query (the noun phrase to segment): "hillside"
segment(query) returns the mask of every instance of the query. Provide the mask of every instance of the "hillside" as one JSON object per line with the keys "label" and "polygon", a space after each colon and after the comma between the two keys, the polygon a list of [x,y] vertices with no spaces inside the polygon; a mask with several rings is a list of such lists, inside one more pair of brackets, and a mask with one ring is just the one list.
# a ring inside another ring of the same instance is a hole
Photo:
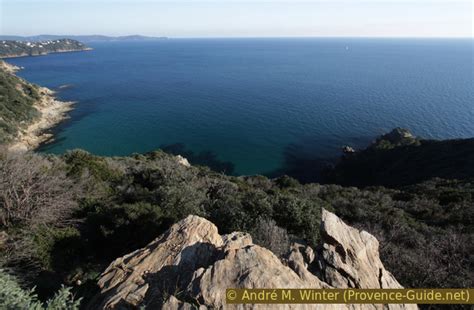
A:
{"label": "hillside", "polygon": [[63,52],[82,51],[89,50],[89,48],[82,43],[78,41],[70,39],[53,39],[55,40],[35,41],[26,41],[4,40],[0,41],[0,58],[18,57],[27,56],[34,56],[43,55],[51,53]]}
{"label": "hillside", "polygon": [[40,98],[40,88],[17,77],[14,73],[16,68],[0,60],[0,144],[10,142],[18,133],[20,128],[38,118],[40,114],[34,105]]}
{"label": "hillside", "polygon": [[265,247],[281,258],[286,255],[294,241],[316,248],[323,237],[319,231],[322,207],[333,212],[349,224],[368,231],[380,241],[380,258],[385,266],[404,287],[473,287],[474,219],[474,186],[470,182],[436,179],[397,190],[380,187],[361,189],[336,185],[300,184],[294,179],[283,177],[271,180],[261,176],[235,177],[213,172],[207,168],[190,166],[182,159],[159,151],[147,154],[128,157],[100,157],[76,150],[61,156],[20,155],[2,154],[0,162],[0,192],[6,193],[0,197],[0,230],[3,235],[0,266],[11,269],[25,281],[34,285],[42,298],[48,297],[64,283],[72,287],[75,295],[87,303],[99,292],[98,277],[113,260],[146,245],[177,222],[191,215],[198,215],[213,222],[222,235],[237,231],[251,233],[255,244]]}
{"label": "hillside", "polygon": [[398,128],[380,137],[366,149],[360,151],[346,153],[335,167],[327,172],[325,182],[353,186],[369,186],[378,185],[396,187],[415,184],[435,178],[470,180],[474,179],[474,138],[468,139],[440,140],[425,140],[415,137],[408,131]]}
{"label": "hillside", "polygon": [[16,76],[15,71],[19,69],[1,60],[0,61],[0,145],[6,146],[9,150],[20,151],[33,150],[43,142],[50,139],[52,135],[46,131],[60,122],[67,118],[67,114],[72,108],[72,103],[68,102],[62,102],[55,99],[54,92],[47,88],[38,86],[30,83]]}

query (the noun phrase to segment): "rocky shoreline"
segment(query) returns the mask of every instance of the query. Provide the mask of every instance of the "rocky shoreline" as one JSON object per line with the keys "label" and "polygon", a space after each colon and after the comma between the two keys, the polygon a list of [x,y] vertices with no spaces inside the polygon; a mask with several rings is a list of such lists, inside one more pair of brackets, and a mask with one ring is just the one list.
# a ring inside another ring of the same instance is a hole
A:
{"label": "rocky shoreline", "polygon": [[[32,106],[38,111],[40,115],[28,125],[20,128],[17,136],[12,142],[7,145],[7,150],[14,152],[25,152],[33,150],[40,146],[43,143],[51,140],[54,136],[47,131],[57,125],[69,117],[67,113],[72,110],[74,102],[65,102],[57,100],[54,96],[55,92],[45,87],[39,87],[38,92],[41,98]],[[2,61],[1,60],[0,65],[2,69],[11,74],[17,72],[20,68]]]}
{"label": "rocky shoreline", "polygon": [[25,128],[21,129],[16,139],[8,146],[8,150],[14,152],[24,152],[31,151],[39,147],[43,143],[53,139],[53,135],[47,131],[70,117],[66,114],[72,110],[74,102],[65,102],[57,100],[54,96],[54,91],[51,90],[45,87],[41,87],[40,90],[41,98],[34,106],[41,115],[39,117]]}

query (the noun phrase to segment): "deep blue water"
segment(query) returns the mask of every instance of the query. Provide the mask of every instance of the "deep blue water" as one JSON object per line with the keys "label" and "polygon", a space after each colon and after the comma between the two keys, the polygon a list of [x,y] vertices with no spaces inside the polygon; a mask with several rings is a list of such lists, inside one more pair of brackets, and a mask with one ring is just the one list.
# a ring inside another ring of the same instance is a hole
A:
{"label": "deep blue water", "polygon": [[474,136],[473,40],[355,39],[172,39],[155,42],[103,43],[91,44],[93,51],[11,59],[11,63],[25,67],[18,75],[38,84],[59,90],[60,99],[78,101],[70,119],[56,129],[56,142],[43,147],[41,151],[60,154],[69,149],[82,148],[99,155],[122,155],[153,150],[167,145],[182,144],[177,150],[183,153],[182,147],[203,158],[233,163],[236,174],[271,174],[315,164],[317,159],[336,157],[343,145],[364,146],[376,136],[398,126],[409,128],[417,135],[427,138],[465,138]]}

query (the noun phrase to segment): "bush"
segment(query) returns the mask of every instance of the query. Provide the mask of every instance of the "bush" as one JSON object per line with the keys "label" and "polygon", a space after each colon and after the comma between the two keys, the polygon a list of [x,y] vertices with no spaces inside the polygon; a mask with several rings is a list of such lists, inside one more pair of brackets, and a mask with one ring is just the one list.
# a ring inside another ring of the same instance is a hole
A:
{"label": "bush", "polygon": [[281,189],[288,188],[294,188],[299,186],[300,184],[297,180],[293,178],[286,175],[280,177],[275,180],[275,182]]}
{"label": "bush", "polygon": [[275,220],[260,218],[257,223],[256,227],[251,231],[252,238],[255,244],[257,244],[268,249],[278,256],[280,257],[287,253],[290,246],[290,242],[289,237],[286,230],[282,228],[277,226]]}
{"label": "bush", "polygon": [[86,247],[91,256],[101,260],[105,259],[109,260],[146,245],[148,243],[169,227],[169,223],[163,216],[162,210],[159,206],[141,202],[133,204],[127,204],[107,206],[105,205],[97,205],[91,206],[84,210],[86,218],[85,222],[81,227],[83,239],[87,240]]}
{"label": "bush", "polygon": [[74,300],[74,297],[68,288],[62,287],[54,296],[45,303],[38,300],[38,296],[35,294],[34,289],[28,290],[23,290],[16,281],[16,279],[8,274],[3,270],[0,269],[0,309],[11,310],[25,309],[34,310],[78,310],[81,299]]}
{"label": "bush", "polygon": [[34,240],[34,257],[40,262],[43,269],[50,270],[63,270],[72,268],[78,263],[74,263],[85,253],[79,230],[74,227],[62,227],[58,228],[54,227],[43,226],[35,231]]}
{"label": "bush", "polygon": [[59,223],[69,217],[74,209],[77,205],[74,199],[78,191],[74,184],[66,175],[62,170],[56,169],[51,162],[40,156],[30,154],[22,156],[23,155],[0,154],[0,227],[8,228],[16,225],[25,226],[33,226],[43,224]]}
{"label": "bush", "polygon": [[68,168],[67,172],[69,176],[80,177],[84,174],[89,175],[99,180],[104,181],[112,181],[120,176],[119,172],[110,168],[107,163],[105,159],[97,156],[92,155],[86,151],[80,150],[74,150],[66,153],[63,157],[66,164]]}
{"label": "bush", "polygon": [[273,217],[278,225],[287,229],[289,233],[305,240],[313,247],[319,242],[319,229],[321,217],[321,207],[325,205],[318,201],[313,201],[297,198],[299,197],[286,193],[278,196],[274,206],[274,217]]}

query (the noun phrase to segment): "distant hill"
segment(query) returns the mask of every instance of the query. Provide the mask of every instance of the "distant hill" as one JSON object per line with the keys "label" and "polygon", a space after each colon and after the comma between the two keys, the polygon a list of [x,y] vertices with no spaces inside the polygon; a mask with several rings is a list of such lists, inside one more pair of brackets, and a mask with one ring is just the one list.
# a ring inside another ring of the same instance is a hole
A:
{"label": "distant hill", "polygon": [[347,186],[373,186],[371,185],[394,187],[410,185],[436,178],[466,180],[474,179],[474,139],[434,140],[425,140],[415,137],[406,129],[397,128],[389,133],[380,137],[366,149],[356,152],[351,150],[345,154],[337,165],[327,173],[325,183],[335,183]]}
{"label": "distant hill", "polygon": [[87,46],[80,42],[76,40],[68,39],[53,39],[55,40],[31,41],[2,40],[0,40],[0,58],[18,57],[25,56],[32,56],[43,55],[51,53],[62,52],[79,51],[90,50]]}
{"label": "distant hill", "polygon": [[113,41],[151,41],[168,39],[165,37],[153,37],[137,35],[119,36],[90,35],[52,35],[44,34],[46,35],[28,36],[18,36],[4,35],[0,35],[0,40],[6,40],[29,41],[33,41],[35,42],[49,40],[55,40],[65,38],[73,39],[82,42],[95,42],[106,41],[104,42]]}

